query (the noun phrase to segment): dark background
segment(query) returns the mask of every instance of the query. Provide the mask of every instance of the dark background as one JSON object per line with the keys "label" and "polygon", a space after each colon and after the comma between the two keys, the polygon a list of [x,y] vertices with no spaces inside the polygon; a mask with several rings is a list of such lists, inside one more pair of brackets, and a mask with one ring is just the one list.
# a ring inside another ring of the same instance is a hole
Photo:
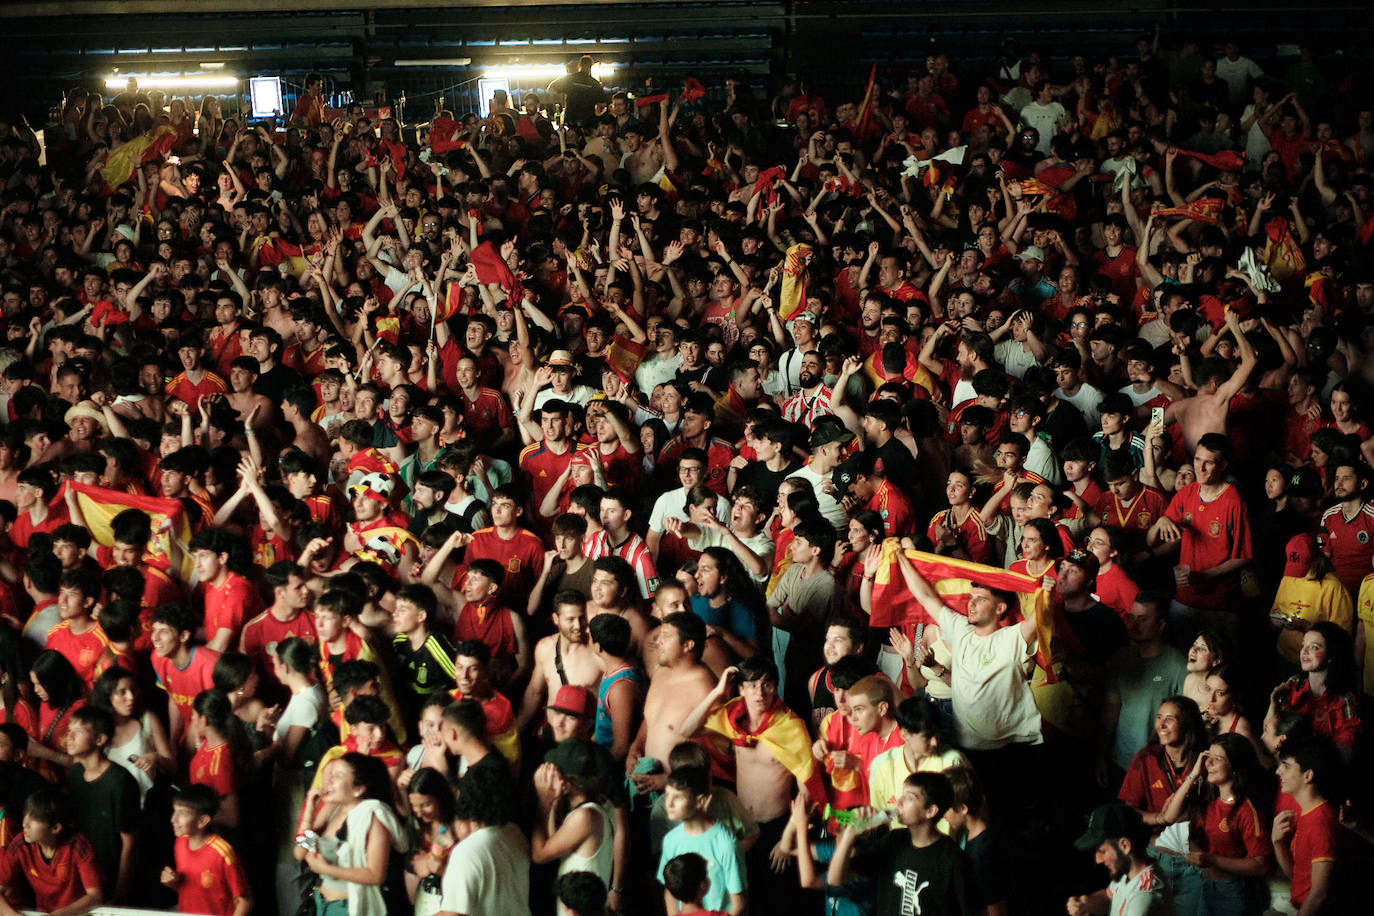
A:
{"label": "dark background", "polygon": [[[989,0],[977,4],[958,0],[739,0],[730,3],[713,0],[590,0],[581,3],[493,0],[108,0],[5,0],[0,3],[0,47],[7,77],[1,110],[38,122],[71,86],[99,87],[110,72],[195,72],[201,61],[224,61],[224,73],[283,76],[291,103],[307,71],[324,73],[327,95],[350,91],[367,104],[406,96],[405,120],[427,120],[439,95],[456,112],[476,109],[475,80],[483,67],[507,63],[561,63],[585,52],[626,65],[607,83],[614,88],[680,87],[683,75],[696,74],[719,99],[726,73],[745,74],[759,99],[771,95],[781,73],[800,73],[831,102],[857,97],[872,63],[900,88],[907,69],[935,51],[948,54],[966,92],[989,69],[1005,37],[1016,37],[1023,54],[1039,50],[1057,76],[1068,69],[1070,55],[1133,54],[1135,38],[1160,22],[1166,46],[1192,34],[1206,53],[1230,37],[1269,72],[1283,72],[1300,42],[1311,42],[1333,88],[1345,81],[1364,87],[1374,48],[1374,16],[1365,4],[1342,2],[1204,3]],[[396,60],[447,60],[471,58],[470,66],[396,66]],[[547,79],[512,88],[543,88]]]}

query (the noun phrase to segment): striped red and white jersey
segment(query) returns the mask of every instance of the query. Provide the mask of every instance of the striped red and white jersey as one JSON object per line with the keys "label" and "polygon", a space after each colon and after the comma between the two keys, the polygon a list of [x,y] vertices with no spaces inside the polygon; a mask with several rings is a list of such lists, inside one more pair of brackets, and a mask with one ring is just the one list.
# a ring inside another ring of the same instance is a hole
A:
{"label": "striped red and white jersey", "polygon": [[641,597],[647,600],[652,598],[658,587],[659,579],[653,558],[644,540],[637,534],[631,533],[626,540],[617,545],[611,545],[609,531],[602,529],[588,536],[584,544],[583,552],[585,556],[594,560],[602,557],[614,555],[626,560],[634,570],[641,592]]}

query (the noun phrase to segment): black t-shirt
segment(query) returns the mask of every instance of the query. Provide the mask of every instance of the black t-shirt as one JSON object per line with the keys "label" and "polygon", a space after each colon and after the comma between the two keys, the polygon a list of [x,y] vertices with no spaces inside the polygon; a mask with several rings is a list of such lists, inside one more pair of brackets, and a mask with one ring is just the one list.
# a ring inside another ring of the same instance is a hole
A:
{"label": "black t-shirt", "polygon": [[1007,861],[1004,856],[995,831],[987,829],[976,837],[966,841],[964,848],[973,873],[975,889],[975,903],[980,906],[987,906],[1005,901],[1008,897],[1004,874]]}
{"label": "black t-shirt", "polygon": [[295,371],[279,363],[271,369],[259,375],[253,386],[254,392],[265,396],[279,404],[284,393],[292,388],[301,387],[304,383],[301,376]]}
{"label": "black t-shirt", "polygon": [[1073,633],[1082,645],[1089,658],[1103,664],[1119,649],[1126,645],[1129,640],[1125,627],[1117,613],[1100,602],[1096,602],[1084,611],[1072,612],[1065,610],[1065,616]]}
{"label": "black t-shirt", "polygon": [[75,814],[75,826],[91,843],[104,883],[112,892],[118,876],[122,844],[121,833],[135,834],[140,813],[140,798],[137,783],[125,769],[112,761],[100,778],[90,782],[85,779],[83,764],[77,763],[70,768],[67,775],[67,786]]}
{"label": "black t-shirt", "polygon": [[864,857],[855,860],[854,869],[873,880],[877,890],[877,916],[962,916],[975,908],[972,871],[968,857],[951,838],[941,835],[929,846],[919,848],[912,845],[908,830],[895,830],[882,837]]}
{"label": "black t-shirt", "polygon": [[747,485],[756,490],[760,495],[761,502],[760,511],[766,517],[776,504],[781,482],[796,472],[801,466],[799,462],[791,461],[780,471],[773,471],[768,468],[765,462],[756,460],[750,462],[738,472],[736,479],[736,488]]}

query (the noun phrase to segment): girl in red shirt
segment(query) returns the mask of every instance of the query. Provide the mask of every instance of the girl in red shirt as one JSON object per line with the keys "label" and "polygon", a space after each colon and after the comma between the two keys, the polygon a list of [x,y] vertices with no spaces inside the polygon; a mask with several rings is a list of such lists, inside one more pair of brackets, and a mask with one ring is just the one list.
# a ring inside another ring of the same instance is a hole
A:
{"label": "girl in red shirt", "polygon": [[992,545],[981,516],[975,505],[975,483],[969,474],[961,470],[954,470],[948,475],[945,492],[950,507],[933,516],[928,526],[927,535],[936,553],[970,560],[977,563],[988,563]]}
{"label": "girl in red shirt", "polygon": [[221,802],[213,822],[223,828],[234,829],[239,825],[240,809],[239,801],[240,763],[247,758],[239,746],[241,732],[237,723],[233,722],[234,712],[227,694],[220,689],[210,689],[197,694],[192,706],[191,731],[201,737],[189,769],[190,782],[195,785],[205,785],[215,790]]}
{"label": "girl in red shirt", "polygon": [[63,749],[72,713],[84,705],[84,686],[70,662],[59,651],[48,649],[38,654],[29,671],[35,697],[38,701],[38,734],[29,744],[28,753],[32,757],[45,763],[39,769],[46,776],[54,775],[56,771],[50,765],[67,766],[71,761]]}
{"label": "girl in red shirt", "polygon": [[1063,543],[1053,522],[1044,518],[1034,518],[1026,521],[1021,540],[1021,558],[1010,565],[1009,570],[1038,579],[1045,577],[1057,579],[1056,564],[1064,554]]}
{"label": "girl in red shirt", "polygon": [[1268,871],[1270,820],[1251,796],[1258,781],[1259,765],[1252,745],[1245,737],[1233,733],[1218,736],[1205,753],[1201,754],[1189,775],[1167,803],[1163,817],[1175,822],[1191,815],[1189,849],[1185,857],[1189,866],[1199,872],[1200,900],[1205,912],[1219,916],[1243,916],[1254,911],[1265,890],[1259,881]]}
{"label": "girl in red shirt", "polygon": [[1300,651],[1300,672],[1274,689],[1266,719],[1283,710],[1290,709],[1302,714],[1310,723],[1314,731],[1329,738],[1347,755],[1353,750],[1361,729],[1361,722],[1354,690],[1356,683],[1351,635],[1339,626],[1327,620],[1313,625],[1304,635]]}

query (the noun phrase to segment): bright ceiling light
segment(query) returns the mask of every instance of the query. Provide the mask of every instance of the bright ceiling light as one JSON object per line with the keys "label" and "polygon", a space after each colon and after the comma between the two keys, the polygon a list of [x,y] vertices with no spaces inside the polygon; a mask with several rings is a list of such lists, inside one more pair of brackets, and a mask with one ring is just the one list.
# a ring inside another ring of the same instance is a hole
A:
{"label": "bright ceiling light", "polygon": [[222,70],[225,66],[225,62],[221,61],[215,62],[201,62],[199,65],[202,70]]}
{"label": "bright ceiling light", "polygon": [[104,85],[107,90],[123,90],[131,79],[136,80],[138,87],[145,89],[190,89],[237,88],[240,79],[236,76],[204,74],[193,74],[182,76],[150,76],[146,77],[116,74],[106,78]]}
{"label": "bright ceiling light", "polygon": [[[517,79],[551,79],[566,75],[569,72],[565,65],[557,64],[548,65],[538,64],[514,65],[490,68],[483,71],[482,77],[489,79],[498,78]],[[617,67],[615,63],[598,62],[593,65],[591,73],[593,77],[600,79],[611,74]]]}
{"label": "bright ceiling light", "polygon": [[433,59],[403,59],[394,61],[394,67],[439,67],[450,66],[457,67],[466,66],[471,63],[471,58],[467,57],[459,58]]}

